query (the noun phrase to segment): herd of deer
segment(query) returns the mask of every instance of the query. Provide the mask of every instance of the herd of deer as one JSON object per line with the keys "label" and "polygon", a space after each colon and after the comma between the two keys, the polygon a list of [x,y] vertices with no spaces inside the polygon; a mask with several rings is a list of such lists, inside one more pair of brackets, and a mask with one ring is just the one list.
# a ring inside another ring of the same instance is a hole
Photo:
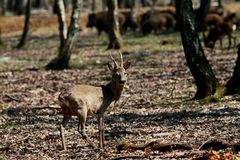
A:
{"label": "herd of deer", "polygon": [[[120,29],[124,34],[128,28],[135,30],[139,29],[143,35],[147,35],[153,31],[156,33],[160,33],[177,30],[178,29],[176,21],[176,8],[171,6],[166,7],[155,7],[153,10],[148,8],[148,9],[141,8],[137,8],[135,20],[133,23],[131,16],[131,10],[119,10],[119,23]],[[203,36],[205,47],[213,49],[216,41],[220,40],[220,47],[222,50],[222,41],[223,37],[227,36],[229,41],[229,49],[231,46],[233,41],[235,47],[236,45],[236,39],[233,33],[240,21],[240,14],[231,12],[226,8],[224,7],[221,9],[215,7],[211,7],[205,19],[205,24],[207,31],[202,35],[208,34],[205,36]],[[96,27],[99,34],[103,31],[108,32],[108,28],[107,13],[105,10],[100,12],[94,13],[89,15],[88,20],[87,27]]]}
{"label": "herd of deer", "polygon": [[232,42],[232,39],[235,47],[236,45],[236,38],[233,34],[234,30],[235,31],[240,19],[239,15],[236,13],[232,13],[225,8],[219,12],[216,12],[218,11],[213,9],[208,12],[210,12],[207,16],[205,20],[205,25],[209,27],[210,29],[208,32],[208,33],[207,37],[204,37],[204,42],[205,46],[212,49],[213,51],[216,41],[220,40],[220,47],[222,51],[223,47],[222,43],[223,37],[227,36],[229,41],[228,50],[231,46]]}

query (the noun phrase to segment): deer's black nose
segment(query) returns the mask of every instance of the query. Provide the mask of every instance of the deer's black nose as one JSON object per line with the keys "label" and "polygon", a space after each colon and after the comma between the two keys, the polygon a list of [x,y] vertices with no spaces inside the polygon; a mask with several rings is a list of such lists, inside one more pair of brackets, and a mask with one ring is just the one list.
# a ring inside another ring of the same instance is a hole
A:
{"label": "deer's black nose", "polygon": [[126,80],[122,80],[121,79],[120,84],[125,84]]}

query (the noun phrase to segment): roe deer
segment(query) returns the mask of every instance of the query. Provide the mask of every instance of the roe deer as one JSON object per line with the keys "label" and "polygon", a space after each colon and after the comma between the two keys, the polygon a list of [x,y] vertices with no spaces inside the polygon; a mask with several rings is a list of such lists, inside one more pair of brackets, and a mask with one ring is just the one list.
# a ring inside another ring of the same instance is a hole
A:
{"label": "roe deer", "polygon": [[235,29],[236,25],[234,24],[234,20],[235,14],[231,14],[221,23],[217,25],[213,28],[210,31],[208,35],[204,40],[204,42],[205,46],[212,49],[213,51],[216,41],[219,40],[220,40],[220,48],[223,49],[222,46],[222,40],[224,36],[228,36],[229,44],[228,49],[230,49],[232,40],[232,38],[234,42],[234,46],[236,46],[236,37],[232,35],[232,34]]}
{"label": "roe deer", "polygon": [[85,131],[85,125],[86,119],[89,114],[97,114],[98,118],[99,138],[99,147],[103,149],[104,141],[104,128],[103,119],[104,113],[113,101],[118,101],[120,97],[123,90],[124,85],[127,80],[126,71],[129,68],[130,64],[128,61],[124,63],[123,62],[122,54],[120,53],[121,62],[120,65],[116,62],[111,54],[111,57],[114,64],[114,67],[109,62],[108,67],[112,74],[112,78],[110,82],[106,85],[102,86],[80,85],[76,85],[60,93],[59,97],[58,99],[64,115],[63,120],[60,126],[60,132],[62,141],[63,149],[67,151],[64,135],[64,128],[69,120],[70,120],[72,116],[76,116],[79,118],[78,129],[79,132],[86,141],[94,148],[96,147],[87,135]]}

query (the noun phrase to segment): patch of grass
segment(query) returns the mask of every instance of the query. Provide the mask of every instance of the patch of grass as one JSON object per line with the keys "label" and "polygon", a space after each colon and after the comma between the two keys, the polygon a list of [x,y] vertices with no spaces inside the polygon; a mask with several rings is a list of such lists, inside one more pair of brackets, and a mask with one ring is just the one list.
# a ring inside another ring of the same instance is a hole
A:
{"label": "patch of grass", "polygon": [[70,68],[86,69],[87,68],[102,68],[102,65],[103,67],[105,63],[99,60],[93,59],[86,61],[77,61],[77,59],[73,60],[75,61],[70,62]]}
{"label": "patch of grass", "polygon": [[146,36],[137,36],[129,35],[123,36],[125,47],[126,48],[130,51],[139,50],[148,50],[153,52],[156,51],[173,51],[180,50],[182,49],[181,40],[178,32],[173,32],[175,33],[164,34],[160,34],[158,35],[154,34],[150,34]]}
{"label": "patch of grass", "polygon": [[35,62],[37,61],[20,60],[14,59],[10,59],[6,61],[0,61],[0,71],[13,70],[23,70],[33,68],[43,68],[46,63],[45,61],[43,62],[44,61],[39,61]]}
{"label": "patch of grass", "polygon": [[5,127],[5,129],[18,128],[22,127],[20,126],[22,125],[11,124],[7,124]]}

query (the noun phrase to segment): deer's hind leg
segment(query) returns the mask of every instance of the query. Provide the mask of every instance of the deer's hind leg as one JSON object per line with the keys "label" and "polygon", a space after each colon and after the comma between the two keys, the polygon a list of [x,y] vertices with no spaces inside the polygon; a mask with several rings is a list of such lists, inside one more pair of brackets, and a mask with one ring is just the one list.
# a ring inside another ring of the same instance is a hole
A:
{"label": "deer's hind leg", "polygon": [[90,139],[86,133],[85,126],[86,121],[87,117],[87,108],[85,112],[85,110],[83,111],[78,112],[80,113],[78,116],[79,120],[78,127],[78,132],[82,135],[83,139],[87,141],[87,143],[88,143],[95,149],[97,148],[94,144]]}

